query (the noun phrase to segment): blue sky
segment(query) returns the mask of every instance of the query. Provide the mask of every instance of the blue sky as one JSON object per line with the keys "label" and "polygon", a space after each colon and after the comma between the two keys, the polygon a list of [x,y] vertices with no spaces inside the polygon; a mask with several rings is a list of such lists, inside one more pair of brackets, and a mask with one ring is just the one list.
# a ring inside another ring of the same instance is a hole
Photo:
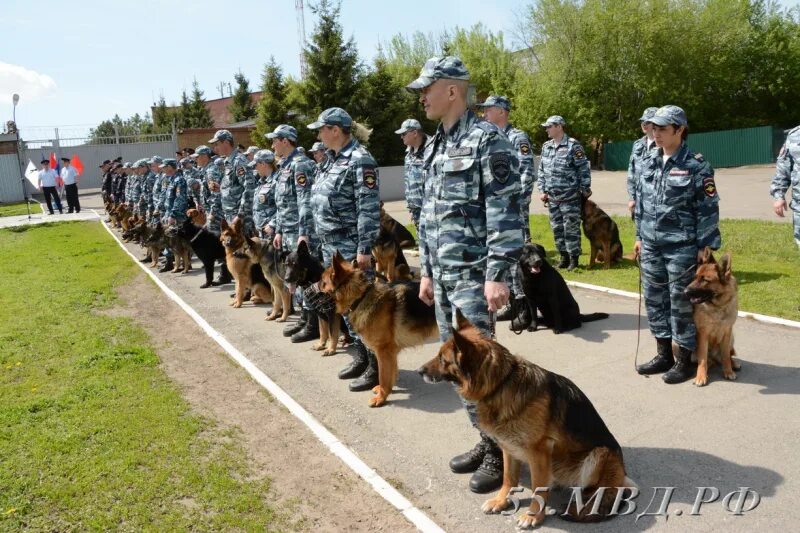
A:
{"label": "blue sky", "polygon": [[[3,43],[0,53],[0,118],[3,124],[12,117],[11,93],[21,94],[16,120],[27,140],[52,135],[52,126],[60,126],[60,136],[67,137],[118,113],[123,118],[148,111],[151,103],[163,92],[168,102],[179,100],[182,89],[190,89],[195,75],[207,99],[220,97],[216,87],[220,81],[233,82],[233,74],[241,68],[257,91],[263,66],[272,54],[288,74],[299,77],[299,61],[294,0],[229,1],[183,0],[30,1],[11,0],[0,9]],[[510,0],[494,0],[490,9],[482,0],[392,1],[342,0],[342,22],[346,36],[354,35],[362,59],[374,58],[378,45],[398,33],[427,32],[482,22],[493,31],[511,31],[521,4]],[[306,5],[306,36],[314,30],[315,17]],[[50,25],[50,31],[44,32],[44,24]]]}
{"label": "blue sky", "polygon": [[[21,94],[16,119],[26,139],[50,138],[53,126],[59,126],[61,137],[85,134],[87,128],[117,113],[123,118],[148,111],[151,103],[163,93],[169,103],[179,100],[182,89],[189,89],[195,75],[207,98],[217,98],[219,81],[233,82],[233,74],[241,69],[257,91],[263,66],[272,54],[288,74],[300,76],[294,0],[211,1],[207,0],[80,0],[76,1],[6,0],[0,11],[0,25],[3,37],[0,47],[0,122],[12,117],[11,93]],[[436,32],[456,26],[468,27],[480,21],[493,31],[505,31],[508,44],[512,41],[511,33],[526,0],[406,0],[394,1],[342,0],[342,21],[346,36],[354,36],[362,59],[373,59],[378,45],[397,33]],[[316,18],[306,6],[306,33],[312,34]],[[781,6],[795,6],[798,0],[780,0]]]}

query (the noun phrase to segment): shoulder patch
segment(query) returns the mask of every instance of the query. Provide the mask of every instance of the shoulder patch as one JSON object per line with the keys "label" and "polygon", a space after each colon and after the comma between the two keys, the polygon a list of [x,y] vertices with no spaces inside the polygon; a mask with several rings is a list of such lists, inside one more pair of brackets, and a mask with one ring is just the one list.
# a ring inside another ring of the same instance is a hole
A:
{"label": "shoulder patch", "polygon": [[511,172],[511,160],[509,154],[502,152],[497,152],[490,155],[490,168],[492,175],[499,183],[504,184],[506,183]]}
{"label": "shoulder patch", "polygon": [[374,189],[377,183],[377,179],[374,167],[366,167],[362,169],[363,177],[363,183],[366,187],[370,189]]}
{"label": "shoulder patch", "polygon": [[478,120],[475,124],[475,126],[487,133],[496,133],[500,130],[495,125],[488,121],[484,120]]}
{"label": "shoulder patch", "polygon": [[704,158],[702,153],[698,153],[694,155],[694,157],[695,159],[701,162],[704,161]]}
{"label": "shoulder patch", "polygon": [[240,166],[236,169],[236,172],[237,176],[241,177],[244,176],[246,171],[244,167]]}
{"label": "shoulder patch", "polygon": [[301,187],[305,187],[307,183],[307,177],[304,171],[297,171],[295,174],[296,183]]}
{"label": "shoulder patch", "polygon": [[529,154],[531,150],[530,145],[527,141],[522,141],[524,142],[520,143],[519,148],[520,152],[524,155],[528,155]]}
{"label": "shoulder patch", "polygon": [[787,151],[786,144],[784,144],[781,149],[778,157],[783,157],[785,156]]}
{"label": "shoulder patch", "polygon": [[703,178],[703,189],[707,197],[712,197],[716,196],[717,192],[715,184],[714,177],[712,176],[707,176]]}
{"label": "shoulder patch", "polygon": [[585,158],[585,154],[582,148],[579,146],[575,151],[574,155],[575,159],[581,159]]}

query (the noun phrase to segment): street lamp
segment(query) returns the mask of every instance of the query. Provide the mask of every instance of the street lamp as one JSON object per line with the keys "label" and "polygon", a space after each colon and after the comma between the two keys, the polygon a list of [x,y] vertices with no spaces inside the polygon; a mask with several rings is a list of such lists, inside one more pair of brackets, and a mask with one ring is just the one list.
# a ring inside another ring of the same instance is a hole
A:
{"label": "street lamp", "polygon": [[15,93],[12,97],[13,107],[13,112],[12,110],[13,117],[13,121],[16,127],[15,111],[19,101],[20,95]]}

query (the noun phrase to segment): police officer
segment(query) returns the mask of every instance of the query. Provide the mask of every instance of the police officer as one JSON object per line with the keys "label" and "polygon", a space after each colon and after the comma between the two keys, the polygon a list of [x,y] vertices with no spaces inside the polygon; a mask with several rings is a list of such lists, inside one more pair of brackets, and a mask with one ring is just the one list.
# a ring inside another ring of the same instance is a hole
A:
{"label": "police officer", "polygon": [[213,166],[211,158],[214,156],[213,151],[205,145],[199,145],[190,157],[195,161],[196,178],[199,180],[201,187],[201,210],[207,214],[210,210],[210,201],[211,193],[207,176],[209,168]]}
{"label": "police officer", "polygon": [[565,134],[564,130],[565,120],[557,115],[548,118],[542,126],[546,129],[549,140],[543,145],[538,178],[538,185],[541,193],[540,200],[549,206],[550,222],[557,250],[562,254],[558,267],[573,270],[578,267],[578,261],[581,251],[581,198],[591,196],[591,178],[589,162],[581,145],[577,140]]}
{"label": "police officer", "polygon": [[[380,228],[379,172],[377,162],[353,134],[361,135],[364,140],[368,137],[345,110],[336,107],[327,109],[320,114],[317,121],[308,125],[309,129],[318,130],[318,136],[327,148],[327,158],[312,187],[312,203],[317,232],[321,242],[324,264],[329,265],[337,249],[347,261],[356,260],[359,267],[364,271],[371,272],[371,250]],[[378,384],[377,361],[374,354],[367,349],[345,317],[344,321],[354,340],[354,344],[357,349],[353,362],[339,372],[338,377],[342,379],[357,378],[348,385],[351,391],[369,390]]]}
{"label": "police officer", "polygon": [[275,215],[277,208],[275,200],[275,187],[278,175],[276,169],[275,154],[269,150],[259,150],[254,156],[253,160],[247,165],[255,171],[258,179],[258,187],[254,195],[253,214],[254,223],[258,236],[263,238],[274,234],[274,228],[268,225]]}
{"label": "police officer", "polygon": [[[204,145],[200,145],[194,151],[191,157],[195,159],[199,166],[197,170],[198,177],[201,181],[203,196],[203,209],[206,215],[206,229],[219,235],[221,231],[220,221],[222,217],[213,217],[211,213],[222,213],[221,195],[218,188],[224,171],[224,158],[216,157],[212,149]],[[229,271],[225,259],[218,260],[220,267],[220,273],[217,279],[212,281],[212,286],[218,286],[230,283],[233,279]]]}
{"label": "police officer", "polygon": [[419,220],[422,207],[424,182],[423,178],[424,150],[428,137],[423,130],[419,121],[415,119],[406,119],[395,133],[399,135],[406,148],[406,152],[404,164],[405,196],[412,221],[419,234]]}
{"label": "police officer", "polygon": [[791,185],[792,191],[790,207],[793,211],[794,240],[800,248],[800,166],[800,125],[790,131],[777,159],[776,166],[776,173],[771,183],[770,194],[774,201],[773,208],[776,215],[783,218],[786,208],[785,194]]}
{"label": "police officer", "polygon": [[203,204],[202,185],[202,181],[199,177],[200,175],[195,166],[195,160],[188,155],[180,160],[179,164],[188,188],[188,200],[187,209],[196,209],[200,211],[204,210]]}
{"label": "police officer", "polygon": [[326,158],[326,148],[323,143],[318,141],[314,143],[309,151],[310,155],[315,162],[318,169],[322,166]]}
{"label": "police officer", "polygon": [[[698,258],[707,246],[715,250],[722,244],[719,226],[719,199],[714,180],[714,171],[701,155],[694,153],[685,142],[688,132],[688,122],[685,112],[680,107],[669,105],[658,109],[650,120],[654,126],[654,138],[658,148],[647,161],[640,176],[636,210],[636,241],[633,252],[640,258],[644,297],[651,331],[657,342],[657,355],[650,361],[637,367],[639,373],[645,375],[663,373],[662,379],[669,384],[684,382],[694,376],[695,370],[691,362],[691,354],[696,345],[696,330],[692,314],[692,306],[684,291],[694,274]],[[679,346],[678,359],[673,358],[671,342]]]}
{"label": "police officer", "polygon": [[[428,119],[441,121],[433,138],[425,149],[424,201],[420,221],[420,257],[421,273],[420,298],[429,305],[436,304],[436,315],[442,342],[451,335],[455,307],[488,337],[492,334],[490,315],[507,303],[509,296],[506,280],[512,267],[518,259],[523,242],[519,212],[520,182],[516,152],[506,136],[493,124],[479,119],[468,107],[469,74],[459,57],[432,57],[425,63],[418,78],[406,87],[409,91],[418,92]],[[471,490],[482,493],[493,490],[502,484],[502,454],[498,446],[488,435],[481,433],[481,440],[471,451],[451,459],[450,466],[455,473],[475,472],[470,481]],[[477,428],[477,414],[474,404],[462,399],[472,424]]]}
{"label": "police officer", "polygon": [[111,160],[104,160],[102,164],[99,167],[102,177],[101,193],[104,201],[111,201],[112,197],[112,179],[113,177],[111,173]]}
{"label": "police officer", "polygon": [[151,215],[151,223],[154,224],[158,223],[162,214],[159,210],[162,196],[163,184],[163,175],[160,168],[163,161],[161,157],[156,155],[151,157],[148,161],[150,168],[153,173],[153,185],[150,194],[148,210]]}
{"label": "police officer", "polygon": [[245,232],[252,234],[253,230],[252,211],[253,195],[255,188],[255,180],[247,166],[248,160],[234,145],[233,137],[230,131],[222,129],[217,131],[214,136],[209,142],[217,153],[224,157],[225,171],[222,181],[217,187],[221,195],[222,213],[212,213],[214,217],[223,216],[229,224],[236,217],[242,218]]}
{"label": "police officer", "polygon": [[248,162],[252,162],[256,153],[259,151],[259,147],[255,146],[249,146],[243,153],[246,158],[247,158]]}
{"label": "police officer", "polygon": [[[173,180],[177,178],[177,161],[173,158],[164,158],[158,168],[161,172],[158,179],[160,183],[160,187],[158,192],[158,196],[155,200],[156,204],[155,211],[158,216],[158,221],[164,226],[169,225],[172,205],[170,201]],[[159,270],[159,272],[166,272],[174,269],[174,255],[168,246],[164,251],[165,263]]]}
{"label": "police officer", "polygon": [[116,181],[114,187],[114,194],[115,204],[125,203],[125,194],[127,186],[128,174],[131,169],[131,162],[127,162],[124,164],[120,163],[116,163],[117,167]]}
{"label": "police officer", "polygon": [[644,111],[640,119],[641,129],[645,135],[633,143],[632,152],[630,158],[627,179],[627,190],[629,198],[628,207],[633,216],[636,203],[636,192],[638,187],[639,175],[644,165],[644,160],[648,158],[651,152],[656,150],[656,147],[653,135],[653,126],[650,120],[658,108],[654,107],[648,107]]}
{"label": "police officer", "polygon": [[165,215],[164,224],[169,225],[179,224],[187,219],[188,199],[188,184],[183,174],[182,170],[178,169],[178,162],[174,159],[164,159],[162,167],[166,176],[170,177],[170,182],[167,189],[165,207]]}
{"label": "police officer", "polygon": [[[280,167],[275,187],[275,198],[276,210],[267,227],[268,232],[274,231],[273,244],[275,248],[293,251],[299,242],[304,241],[309,248],[313,250],[311,239],[314,233],[314,219],[312,207],[312,187],[317,170],[315,164],[304,154],[300,152],[297,146],[297,130],[288,124],[281,124],[272,132],[264,135],[271,140],[274,153],[281,159]],[[317,313],[303,304],[300,320],[295,324],[287,326],[283,332],[284,336],[290,336],[293,343],[304,342],[319,338],[319,326]],[[297,292],[294,296],[297,303],[301,303],[302,294]]]}
{"label": "police officer", "polygon": [[142,214],[140,207],[143,186],[144,174],[144,169],[139,166],[139,160],[131,164],[130,170],[132,174],[128,181],[128,186],[126,194],[126,199],[128,206],[134,214]]}

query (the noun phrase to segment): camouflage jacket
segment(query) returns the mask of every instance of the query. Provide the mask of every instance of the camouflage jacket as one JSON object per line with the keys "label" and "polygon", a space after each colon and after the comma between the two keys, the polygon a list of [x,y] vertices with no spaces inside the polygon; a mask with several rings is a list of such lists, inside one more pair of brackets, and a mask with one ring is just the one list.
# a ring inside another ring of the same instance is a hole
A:
{"label": "camouflage jacket", "polygon": [[654,141],[650,142],[650,147],[648,150],[648,140],[647,135],[635,141],[633,145],[629,163],[627,178],[627,189],[629,200],[635,200],[638,188],[639,176],[645,164],[645,161],[657,148]]}
{"label": "camouflage jacket", "polygon": [[155,207],[155,211],[157,211],[161,214],[162,218],[166,216],[167,200],[171,181],[171,178],[164,173],[160,173],[157,177],[157,195],[156,192],[156,188],[154,188]]}
{"label": "camouflage jacket", "polygon": [[253,194],[256,187],[256,183],[252,173],[247,167],[248,159],[235,148],[232,153],[225,159],[225,173],[220,184],[221,202],[224,215],[229,221],[238,216],[243,219],[245,227],[252,227],[252,216]]}
{"label": "camouflage jacket", "polygon": [[490,281],[503,281],[518,257],[523,243],[523,234],[519,204],[521,189],[517,153],[506,136],[492,123],[478,119],[472,111],[467,111],[447,133],[440,123],[432,142],[427,145],[425,153],[425,196],[420,225],[420,262],[423,275],[446,281],[477,277]]}
{"label": "camouflage jacket", "polygon": [[182,172],[179,170],[173,175],[167,190],[165,216],[174,218],[178,222],[182,222],[187,218],[188,200],[188,184]]}
{"label": "camouflage jacket", "polygon": [[259,185],[254,195],[253,213],[254,225],[257,231],[261,231],[274,217],[277,210],[275,191],[278,178],[277,170],[270,175],[260,177]]}
{"label": "camouflage jacket", "polygon": [[426,138],[421,145],[416,151],[411,147],[407,147],[404,163],[404,171],[405,193],[407,206],[414,224],[418,224],[423,203],[424,189],[424,170],[423,172],[425,147],[430,138]]}
{"label": "camouflage jacket", "polygon": [[721,246],[721,237],[719,229],[719,199],[714,180],[714,171],[701,155],[697,155],[684,143],[679,150],[664,163],[662,149],[657,149],[647,161],[641,173],[635,213],[637,239],[656,245],[683,244],[694,244],[698,250],[708,246],[716,250]]}
{"label": "camouflage jacket", "polygon": [[276,181],[274,196],[276,208],[274,215],[268,221],[270,226],[279,234],[294,236],[294,237],[314,235],[314,223],[313,212],[311,203],[312,189],[316,173],[316,166],[312,160],[295,149],[281,162]]}
{"label": "camouflage jacket", "polygon": [[533,146],[527,133],[508,124],[504,130],[504,132],[513,146],[517,150],[517,154],[519,161],[519,167],[521,186],[521,192],[522,198],[529,198],[532,194],[536,179],[536,170],[534,160]]}
{"label": "camouflage jacket", "polygon": [[142,177],[142,193],[139,202],[141,212],[152,212],[153,208],[152,197],[153,199],[153,191],[156,179],[156,175],[152,171],[148,170]]}
{"label": "camouflage jacket", "polygon": [[338,153],[328,150],[326,159],[312,186],[312,203],[313,215],[317,233],[324,243],[328,239],[345,237],[353,239],[357,244],[357,254],[371,255],[371,248],[380,231],[380,210],[378,165],[374,158],[354,137]]}
{"label": "camouflage jacket", "polygon": [[138,206],[142,193],[142,182],[144,178],[144,175],[138,175],[134,174],[129,179],[127,183],[127,190],[125,194],[126,200],[128,202],[133,206]]}
{"label": "camouflage jacket", "polygon": [[776,173],[772,180],[770,191],[772,198],[776,200],[783,199],[787,190],[791,187],[792,190],[790,204],[791,209],[796,212],[800,212],[800,125],[790,131],[785,142],[782,147],[776,162]]}
{"label": "camouflage jacket", "polygon": [[591,189],[591,178],[589,162],[581,145],[576,139],[570,137],[565,134],[558,144],[552,138],[543,145],[537,183],[540,191],[549,195],[550,201],[560,202],[578,200],[582,193],[588,193]]}

